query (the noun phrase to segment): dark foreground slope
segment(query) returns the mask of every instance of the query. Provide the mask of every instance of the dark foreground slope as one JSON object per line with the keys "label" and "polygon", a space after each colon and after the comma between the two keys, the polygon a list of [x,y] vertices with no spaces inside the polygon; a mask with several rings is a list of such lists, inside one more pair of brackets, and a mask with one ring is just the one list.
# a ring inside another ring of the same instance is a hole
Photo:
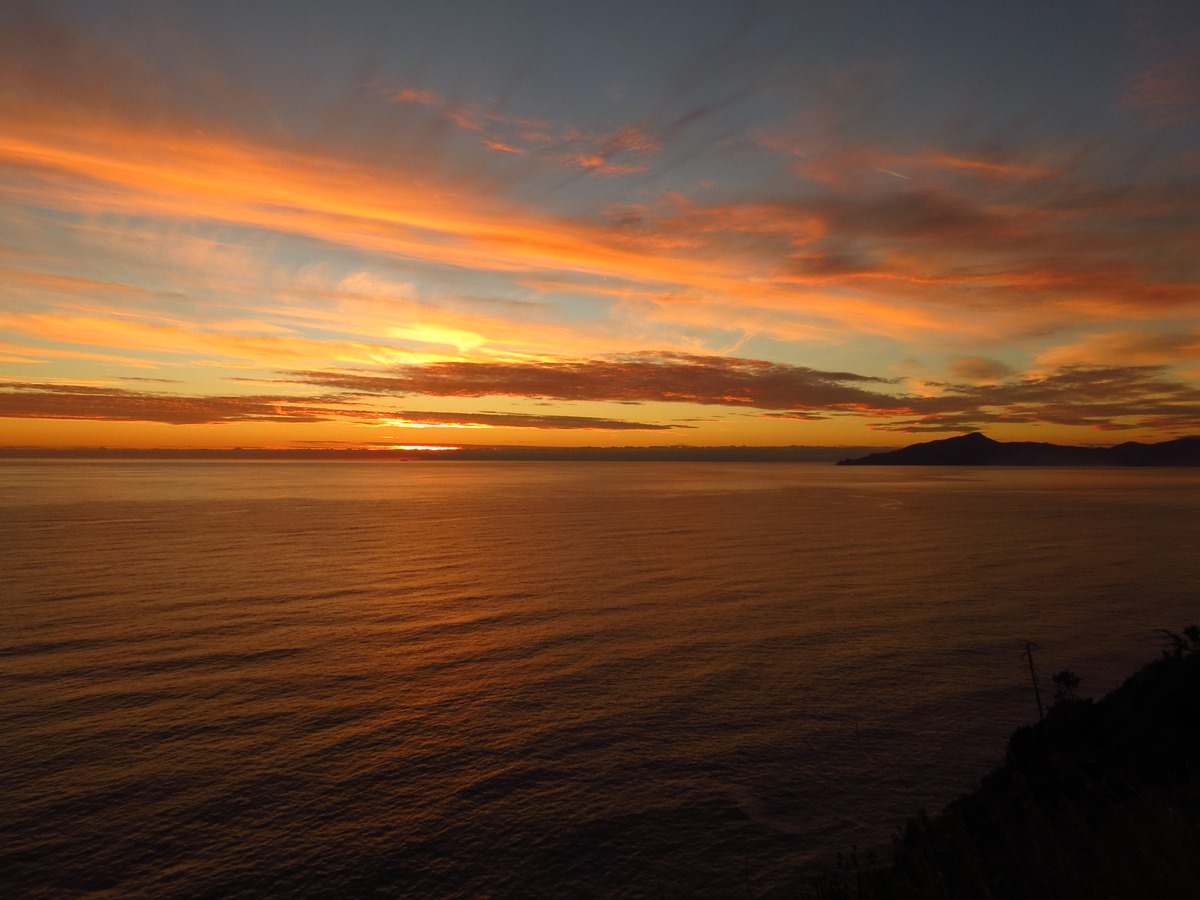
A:
{"label": "dark foreground slope", "polygon": [[952,438],[915,444],[898,450],[842,460],[837,465],[934,465],[957,466],[1003,465],[1014,466],[1200,466],[1200,436],[1192,436],[1154,444],[1128,442],[1111,447],[1078,447],[1035,442],[998,442],[977,432]]}
{"label": "dark foreground slope", "polygon": [[1195,898],[1200,896],[1200,632],[1193,626],[1182,635],[1171,635],[1170,649],[1099,702],[1069,699],[1058,702],[1041,723],[1019,729],[1011,737],[1004,764],[985,777],[974,792],[951,803],[940,816],[912,818],[896,840],[892,866],[868,871],[855,864],[830,873],[804,895],[827,898],[1141,898]]}

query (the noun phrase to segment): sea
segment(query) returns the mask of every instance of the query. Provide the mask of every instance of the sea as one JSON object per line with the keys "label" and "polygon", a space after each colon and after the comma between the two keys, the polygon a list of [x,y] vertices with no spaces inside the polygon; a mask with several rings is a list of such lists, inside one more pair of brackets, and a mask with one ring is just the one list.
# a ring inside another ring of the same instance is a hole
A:
{"label": "sea", "polygon": [[8,460],[0,462],[0,895],[13,898],[355,897],[646,898],[793,896],[820,865],[886,848],[905,816],[938,810],[1000,762],[1011,731],[1053,700],[1052,674],[1067,668],[1081,675],[1080,695],[1099,697],[1162,650],[1164,635],[1200,619],[1200,470],[840,467],[805,463]]}

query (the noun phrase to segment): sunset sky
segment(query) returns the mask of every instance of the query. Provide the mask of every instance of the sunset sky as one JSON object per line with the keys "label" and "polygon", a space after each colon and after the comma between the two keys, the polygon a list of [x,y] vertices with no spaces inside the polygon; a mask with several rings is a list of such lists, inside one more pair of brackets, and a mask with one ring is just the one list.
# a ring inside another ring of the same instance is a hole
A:
{"label": "sunset sky", "polygon": [[384,447],[415,444],[653,445],[900,445],[979,429],[1000,440],[1108,443],[1163,440],[1200,430],[1200,3],[1109,0],[1014,2],[464,2],[6,2],[0,5],[0,445],[48,447]]}

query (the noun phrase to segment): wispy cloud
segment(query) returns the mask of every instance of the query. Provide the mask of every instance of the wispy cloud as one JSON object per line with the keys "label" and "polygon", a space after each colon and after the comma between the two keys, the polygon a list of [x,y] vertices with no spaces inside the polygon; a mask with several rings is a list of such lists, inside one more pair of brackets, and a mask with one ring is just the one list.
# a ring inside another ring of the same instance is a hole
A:
{"label": "wispy cloud", "polygon": [[1179,125],[1200,117],[1200,64],[1193,53],[1188,56],[1157,62],[1139,73],[1130,85],[1124,102],[1127,107],[1147,112],[1151,121],[1160,126]]}
{"label": "wispy cloud", "polygon": [[634,174],[646,171],[650,161],[660,149],[659,142],[638,125],[631,125],[609,132],[591,132],[569,125],[556,126],[549,121],[513,116],[477,105],[452,103],[428,88],[400,87],[389,96],[393,103],[421,105],[462,129],[478,133],[481,145],[495,152],[528,157],[543,162],[609,176]]}
{"label": "wispy cloud", "polygon": [[996,186],[1040,181],[1062,176],[1065,170],[1061,163],[1031,156],[1031,150],[1003,152],[972,153],[935,147],[926,147],[914,152],[903,152],[889,147],[848,144],[841,140],[794,140],[782,135],[760,134],[755,139],[759,145],[788,159],[793,172],[804,179],[830,188],[845,189],[861,185],[865,176],[879,172],[908,181],[919,181],[925,184],[972,181]]}
{"label": "wispy cloud", "polygon": [[1132,24],[1131,43],[1138,63],[1120,100],[1120,105],[1144,114],[1146,123],[1154,129],[1170,129],[1200,120],[1200,61],[1195,50],[1200,37],[1200,23],[1194,15],[1179,17],[1179,9],[1190,9],[1186,3],[1160,2],[1127,3],[1126,8]]}
{"label": "wispy cloud", "polygon": [[[75,345],[96,348],[119,348],[125,351],[125,358],[138,360],[141,364],[169,360],[202,363],[219,360],[224,365],[288,365],[303,360],[327,360],[335,356],[346,362],[385,364],[414,356],[413,352],[394,344],[320,340],[293,335],[230,333],[219,330],[200,330],[180,324],[166,324],[117,316],[71,315],[56,313],[0,313],[0,330],[50,344],[46,349],[30,343],[27,351],[31,357],[62,355],[53,345]],[[81,351],[94,358],[95,352]]]}

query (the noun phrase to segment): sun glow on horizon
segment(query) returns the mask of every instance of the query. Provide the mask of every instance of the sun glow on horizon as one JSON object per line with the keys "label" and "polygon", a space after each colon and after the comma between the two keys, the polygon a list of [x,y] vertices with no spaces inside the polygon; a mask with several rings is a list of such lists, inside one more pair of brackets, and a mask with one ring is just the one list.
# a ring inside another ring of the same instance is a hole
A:
{"label": "sun glow on horizon", "polygon": [[377,424],[381,426],[390,426],[420,429],[438,428],[453,429],[492,429],[499,426],[486,423],[476,422],[446,422],[413,420],[398,418],[391,418]]}

